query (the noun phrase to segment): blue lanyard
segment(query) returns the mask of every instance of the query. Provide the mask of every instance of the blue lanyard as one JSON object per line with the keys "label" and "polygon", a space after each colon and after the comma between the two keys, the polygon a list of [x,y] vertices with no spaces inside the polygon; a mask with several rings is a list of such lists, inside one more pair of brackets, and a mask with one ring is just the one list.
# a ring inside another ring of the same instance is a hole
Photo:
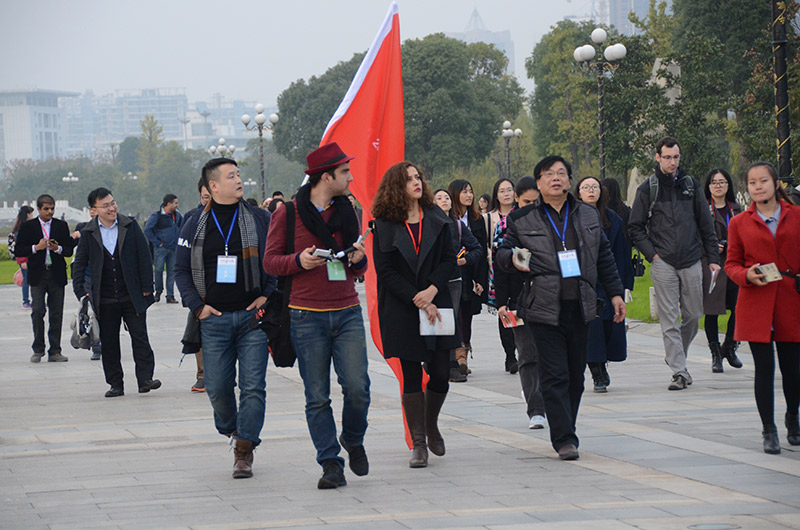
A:
{"label": "blue lanyard", "polygon": [[549,213],[545,204],[545,212],[547,216],[557,235],[561,240],[564,251],[568,250],[567,249],[565,244],[565,240],[567,228],[569,212],[569,204],[570,203],[566,202],[566,207],[565,216],[564,220],[563,233],[559,232],[553,219]]}
{"label": "blue lanyard", "polygon": [[[225,255],[228,256],[228,245],[232,232],[232,230],[236,221],[238,213],[238,207],[234,212],[234,213],[227,236],[226,236],[224,244],[225,250]],[[211,209],[211,213],[214,221],[219,230],[221,235],[225,235],[220,225],[213,209]]]}

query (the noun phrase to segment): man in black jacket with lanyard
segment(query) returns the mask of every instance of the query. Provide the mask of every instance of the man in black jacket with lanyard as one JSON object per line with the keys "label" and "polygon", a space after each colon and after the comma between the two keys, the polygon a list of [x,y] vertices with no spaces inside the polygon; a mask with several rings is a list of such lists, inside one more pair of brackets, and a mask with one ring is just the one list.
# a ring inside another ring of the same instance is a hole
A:
{"label": "man in black jacket with lanyard", "polygon": [[[588,323],[599,315],[595,285],[600,280],[614,307],[616,323],[625,318],[624,292],[609,244],[603,231],[598,211],[568,193],[571,177],[571,165],[560,156],[548,156],[538,163],[534,171],[541,197],[533,204],[509,213],[506,237],[497,253],[498,266],[509,272],[522,270],[526,277],[517,303],[518,313],[530,327],[540,356],[541,383],[553,446],[562,460],[576,460],[579,456],[575,425],[584,385]],[[528,265],[520,257],[527,249],[530,259]]]}
{"label": "man in black jacket with lanyard", "polygon": [[123,373],[119,338],[120,324],[123,319],[130,334],[139,393],[146,393],[161,387],[161,382],[153,377],[155,363],[147,332],[146,310],[154,301],[153,292],[152,263],[146,238],[138,224],[126,216],[118,216],[118,207],[110,190],[101,187],[94,190],[88,195],[88,203],[96,215],[86,226],[79,241],[73,266],[73,290],[79,300],[84,296],[89,296],[98,319],[102,349],[102,362],[106,381],[111,387],[104,395],[108,398],[124,396]]}
{"label": "man in black jacket with lanyard", "polygon": [[52,196],[45,194],[37,198],[38,217],[24,223],[20,228],[16,244],[16,256],[28,258],[28,281],[31,288],[33,306],[31,315],[34,333],[33,352],[30,361],[39,363],[44,355],[45,347],[44,314],[49,311],[49,326],[48,337],[50,345],[48,356],[48,362],[65,362],[69,359],[61,353],[61,332],[63,316],[64,290],[67,283],[67,275],[65,257],[72,256],[74,244],[71,238],[68,225],[63,221],[53,218],[55,210],[55,201]]}

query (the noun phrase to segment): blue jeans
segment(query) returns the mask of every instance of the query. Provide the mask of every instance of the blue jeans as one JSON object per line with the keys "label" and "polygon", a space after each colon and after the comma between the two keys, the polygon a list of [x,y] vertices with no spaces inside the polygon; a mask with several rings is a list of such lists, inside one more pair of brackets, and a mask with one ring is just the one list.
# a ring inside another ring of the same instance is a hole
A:
{"label": "blue jeans", "polygon": [[27,280],[28,272],[27,268],[20,267],[21,273],[22,273],[23,281],[21,288],[22,288],[22,293],[23,303],[30,303],[29,290],[29,285]]}
{"label": "blue jeans", "polygon": [[[234,434],[234,438],[252,442],[257,446],[260,442],[260,433],[265,419],[266,373],[268,352],[266,334],[259,329],[248,330],[248,322],[254,311],[225,312],[220,316],[212,315],[200,322],[201,339],[203,346],[206,390],[214,411],[215,426],[222,435]],[[237,385],[237,360],[238,366],[239,404],[238,411],[234,389]]]}
{"label": "blue jeans", "polygon": [[336,426],[331,407],[330,392],[330,370],[331,359],[343,394],[342,427],[342,438],[347,446],[362,446],[367,426],[367,414],[370,402],[368,366],[364,325],[360,305],[345,309],[321,312],[290,309],[292,343],[297,356],[299,371],[304,383],[306,403],[305,409],[308,428],[317,452],[317,461],[321,466],[325,461],[336,460],[343,468],[344,460],[338,456],[340,449],[336,434]]}
{"label": "blue jeans", "polygon": [[154,273],[155,289],[156,293],[160,293],[164,290],[163,281],[163,271],[166,264],[167,287],[166,285],[167,296],[174,297],[174,276],[175,254],[175,249],[162,247],[154,248]]}

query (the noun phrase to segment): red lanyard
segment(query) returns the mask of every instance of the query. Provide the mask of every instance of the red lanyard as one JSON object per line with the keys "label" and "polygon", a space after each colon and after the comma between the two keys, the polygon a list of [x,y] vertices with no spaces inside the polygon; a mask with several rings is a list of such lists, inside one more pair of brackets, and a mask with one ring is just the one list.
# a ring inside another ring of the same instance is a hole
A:
{"label": "red lanyard", "polygon": [[422,211],[420,205],[419,210],[419,240],[415,240],[413,233],[407,220],[405,223],[407,228],[415,250],[416,254],[419,255],[422,233]]}
{"label": "red lanyard", "polygon": [[46,224],[40,220],[40,223],[44,237],[47,239],[50,239],[46,228]]}

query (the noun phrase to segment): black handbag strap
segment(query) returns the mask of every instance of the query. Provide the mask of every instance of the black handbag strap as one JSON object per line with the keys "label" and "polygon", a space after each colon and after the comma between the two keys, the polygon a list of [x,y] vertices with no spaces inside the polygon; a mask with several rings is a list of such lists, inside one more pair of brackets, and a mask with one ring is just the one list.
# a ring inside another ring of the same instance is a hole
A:
{"label": "black handbag strap", "polygon": [[[289,201],[284,204],[286,211],[286,253],[293,253],[295,248],[295,209],[293,201]],[[292,276],[288,275],[283,278],[284,283],[283,290],[283,297],[282,320],[284,322],[288,321],[289,307],[289,302],[292,280]]]}

